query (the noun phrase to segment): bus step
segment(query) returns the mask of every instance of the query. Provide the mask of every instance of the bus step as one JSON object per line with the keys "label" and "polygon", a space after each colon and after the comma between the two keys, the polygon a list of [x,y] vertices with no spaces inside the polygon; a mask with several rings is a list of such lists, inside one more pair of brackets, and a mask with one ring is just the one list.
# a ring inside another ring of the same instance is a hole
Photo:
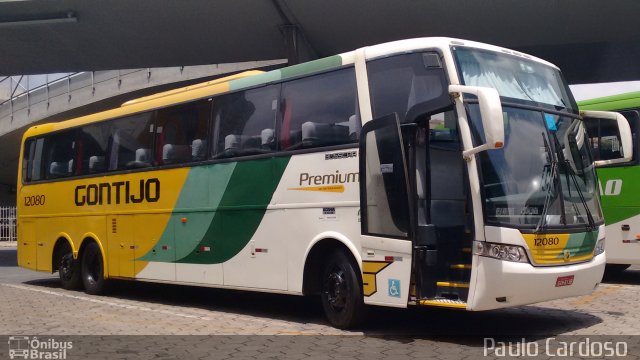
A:
{"label": "bus step", "polygon": [[471,268],[471,264],[454,264],[450,265],[451,270],[452,269],[461,270],[470,270]]}
{"label": "bus step", "polygon": [[435,284],[439,287],[461,288],[469,288],[469,283],[463,282],[455,282],[443,281],[439,281]]}
{"label": "bus step", "polygon": [[466,309],[467,304],[463,301],[459,300],[455,300],[439,298],[434,299],[419,300],[417,304],[424,306],[431,306],[446,307],[451,308]]}

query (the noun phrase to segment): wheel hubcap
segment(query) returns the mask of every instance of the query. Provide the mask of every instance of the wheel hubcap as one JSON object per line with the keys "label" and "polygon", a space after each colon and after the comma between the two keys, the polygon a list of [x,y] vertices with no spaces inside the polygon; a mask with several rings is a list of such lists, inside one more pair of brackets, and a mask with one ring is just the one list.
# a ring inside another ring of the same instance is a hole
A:
{"label": "wheel hubcap", "polygon": [[97,282],[97,281],[99,274],[100,268],[99,264],[99,260],[96,254],[92,254],[94,255],[90,257],[88,267],[88,279],[92,282]]}
{"label": "wheel hubcap", "polygon": [[348,291],[347,290],[348,285],[345,279],[343,270],[334,269],[328,276],[325,282],[325,295],[329,304],[332,308],[336,310],[340,310],[344,308],[346,304]]}
{"label": "wheel hubcap", "polygon": [[68,253],[64,255],[63,255],[61,259],[60,266],[59,270],[62,278],[66,280],[72,279],[71,278],[73,274],[73,268],[72,266],[73,262],[73,258],[72,254]]}

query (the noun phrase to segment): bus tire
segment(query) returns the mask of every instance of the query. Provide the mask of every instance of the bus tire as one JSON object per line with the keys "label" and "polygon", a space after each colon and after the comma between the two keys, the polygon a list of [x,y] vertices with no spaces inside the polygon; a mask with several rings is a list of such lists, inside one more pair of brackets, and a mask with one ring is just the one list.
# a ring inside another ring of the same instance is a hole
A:
{"label": "bus tire", "polygon": [[344,329],[352,328],[358,325],[362,320],[364,313],[364,307],[362,287],[359,275],[359,269],[353,260],[342,251],[335,251],[326,263],[323,269],[321,281],[321,301],[325,314],[331,325],[337,328]]}
{"label": "bus tire", "polygon": [[78,290],[82,285],[81,271],[79,261],[74,259],[71,246],[65,241],[64,241],[59,250],[58,256],[57,257],[59,262],[58,267],[59,276],[62,287],[67,290]]}
{"label": "bus tire", "polygon": [[97,243],[92,241],[87,245],[82,254],[81,265],[81,275],[86,294],[97,295],[104,293],[106,290],[106,280],[104,277],[104,268],[103,259],[100,248]]}
{"label": "bus tire", "polygon": [[605,269],[605,273],[608,275],[618,275],[631,266],[630,264],[606,264]]}

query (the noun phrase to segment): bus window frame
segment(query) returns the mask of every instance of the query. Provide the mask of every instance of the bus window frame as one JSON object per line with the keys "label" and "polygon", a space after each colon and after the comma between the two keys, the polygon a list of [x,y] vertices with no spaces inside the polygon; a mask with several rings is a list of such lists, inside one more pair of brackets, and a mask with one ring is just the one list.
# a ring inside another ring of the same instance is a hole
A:
{"label": "bus window frame", "polygon": [[[204,159],[199,161],[161,165],[153,164],[149,167],[106,171],[88,174],[72,175],[67,177],[51,179],[43,179],[32,181],[26,181],[25,177],[20,177],[23,186],[74,180],[78,180],[115,175],[124,175],[133,173],[148,172],[170,169],[211,165],[221,163],[237,162],[314,153],[335,151],[349,149],[358,149],[360,140],[350,143],[327,146],[314,147],[301,149],[283,150],[279,148],[279,135],[282,118],[280,103],[282,92],[282,85],[287,82],[337,71],[347,68],[354,68],[355,77],[355,64],[347,64],[306,74],[297,75],[278,80],[238,89],[219,93],[157,107],[129,113],[125,115],[107,119],[94,121],[81,125],[69,127],[25,138],[22,144],[23,148],[29,141],[47,137],[60,132],[72,130],[81,131],[83,126],[111,122],[123,118],[147,112],[153,112],[153,125],[156,130],[155,112],[167,108],[206,99],[211,102],[208,122],[207,139],[212,139],[215,128],[215,121],[213,117],[214,103],[217,97],[273,85],[279,85],[278,104],[275,117],[275,130],[277,145],[276,150],[270,153],[215,159],[211,158],[214,151],[211,141],[207,141],[207,153]],[[359,116],[359,130],[362,131],[362,120]],[[358,85],[356,80],[356,99],[358,96]],[[155,130],[152,143],[155,150]],[[111,143],[106,152],[111,153]],[[356,105],[357,115],[361,109]],[[44,168],[43,162],[41,172]],[[21,158],[21,162],[25,159]]]}

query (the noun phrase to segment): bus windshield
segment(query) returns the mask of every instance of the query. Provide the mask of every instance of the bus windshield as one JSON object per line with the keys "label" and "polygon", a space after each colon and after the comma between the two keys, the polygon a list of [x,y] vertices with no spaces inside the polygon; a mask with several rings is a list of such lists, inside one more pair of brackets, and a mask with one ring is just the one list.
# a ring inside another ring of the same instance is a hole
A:
{"label": "bus windshield", "polygon": [[[558,225],[592,226],[602,220],[596,188],[597,184],[595,172],[583,122],[575,117],[555,115],[539,111],[509,106],[503,106],[505,121],[505,144],[503,148],[480,153],[481,174],[484,187],[484,195],[486,220],[490,223],[536,229]],[[470,117],[475,139],[478,144],[483,143],[479,106],[473,103],[469,107]]]}
{"label": "bus windshield", "polygon": [[[590,146],[583,121],[576,117],[577,108],[558,69],[518,56],[461,47],[453,49],[459,69],[459,73],[465,85],[497,88],[502,100],[505,129],[505,143],[503,148],[484,152],[479,155],[482,180],[484,187],[485,216],[488,223],[540,230],[548,227],[573,225],[591,227],[603,221],[596,189],[597,181]],[[478,105],[471,102],[468,108],[475,145],[484,143],[482,126]]]}
{"label": "bus windshield", "polygon": [[505,101],[550,108],[556,110],[566,109],[573,113],[577,113],[577,107],[561,75],[560,71],[554,68],[522,57],[484,50],[456,47],[453,51],[459,70],[461,79],[465,85],[495,88],[503,99]]}

